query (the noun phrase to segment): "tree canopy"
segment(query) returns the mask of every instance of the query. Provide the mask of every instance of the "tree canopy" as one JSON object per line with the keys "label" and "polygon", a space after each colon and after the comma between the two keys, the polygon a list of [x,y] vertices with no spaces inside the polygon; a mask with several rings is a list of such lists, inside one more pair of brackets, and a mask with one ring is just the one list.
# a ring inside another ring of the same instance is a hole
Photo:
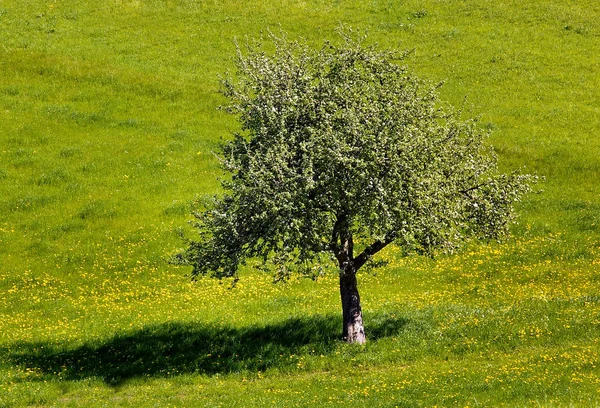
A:
{"label": "tree canopy", "polygon": [[533,177],[517,173],[503,174],[498,171],[496,154],[486,142],[489,133],[441,102],[435,85],[419,79],[400,64],[407,54],[364,46],[362,39],[346,35],[341,46],[327,41],[317,50],[302,42],[271,35],[272,53],[260,42],[238,47],[237,74],[223,81],[223,93],[230,103],[224,109],[237,117],[241,128],[222,149],[222,164],[231,177],[223,182],[224,194],[216,199],[212,207],[195,215],[199,235],[180,256],[180,261],[193,265],[193,276],[236,277],[239,266],[248,258],[261,258],[279,280],[295,272],[308,273],[330,259],[338,262],[344,316],[344,335],[348,341],[364,342],[364,334],[352,335],[351,319],[360,317],[358,332],[362,330],[358,292],[353,295],[354,308],[344,304],[344,279],[351,276],[356,287],[355,274],[373,255],[392,242],[404,253],[434,254],[440,251],[452,251],[469,239],[499,239],[506,235],[514,214],[513,206],[529,188]]}

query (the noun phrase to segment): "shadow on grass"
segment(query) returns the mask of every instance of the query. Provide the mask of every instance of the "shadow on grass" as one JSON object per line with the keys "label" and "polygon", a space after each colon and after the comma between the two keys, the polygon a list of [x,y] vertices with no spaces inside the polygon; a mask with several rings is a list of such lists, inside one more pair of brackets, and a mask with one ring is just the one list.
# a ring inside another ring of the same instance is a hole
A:
{"label": "shadow on grass", "polygon": [[[44,343],[21,343],[0,352],[9,364],[31,369],[45,376],[55,376],[67,380],[77,380],[94,377],[103,379],[108,384],[115,385],[135,377],[162,377],[190,373],[213,375],[240,372],[258,372],[273,367],[284,369],[294,367],[299,356],[310,354],[328,355],[340,344],[339,335],[341,320],[336,316],[312,316],[305,318],[292,318],[279,323],[264,326],[232,327],[191,323],[169,323],[146,327],[138,331],[117,335],[101,344],[85,345],[73,349]],[[371,326],[367,326],[371,340],[400,333],[408,321],[383,315],[375,318]]]}

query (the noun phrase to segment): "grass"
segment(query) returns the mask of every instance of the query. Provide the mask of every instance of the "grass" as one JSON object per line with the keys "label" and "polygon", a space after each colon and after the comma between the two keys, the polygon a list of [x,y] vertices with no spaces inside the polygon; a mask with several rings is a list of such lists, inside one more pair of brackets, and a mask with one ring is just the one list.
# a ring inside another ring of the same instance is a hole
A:
{"label": "grass", "polygon": [[[600,257],[600,132],[599,68],[600,8],[594,1],[556,2],[337,1],[222,2],[109,0],[100,2],[6,1],[0,3],[0,369],[0,406],[343,406],[357,403],[372,406],[597,406],[599,401]],[[232,68],[233,40],[278,27],[317,44],[324,38],[333,38],[340,23],[364,29],[379,46],[414,50],[408,67],[432,81],[445,81],[441,96],[493,131],[492,141],[504,170],[523,168],[546,177],[540,189],[519,206],[521,218],[509,243],[471,245],[459,254],[436,259],[400,258],[392,247],[383,254],[389,265],[359,278],[369,342],[363,349],[339,342],[340,310],[334,271],[316,282],[301,280],[274,286],[270,278],[248,268],[235,289],[211,280],[190,283],[186,270],[171,266],[164,260],[183,245],[179,235],[192,233],[187,226],[191,205],[218,192],[219,169],[212,151],[237,125],[218,110],[218,75]]]}

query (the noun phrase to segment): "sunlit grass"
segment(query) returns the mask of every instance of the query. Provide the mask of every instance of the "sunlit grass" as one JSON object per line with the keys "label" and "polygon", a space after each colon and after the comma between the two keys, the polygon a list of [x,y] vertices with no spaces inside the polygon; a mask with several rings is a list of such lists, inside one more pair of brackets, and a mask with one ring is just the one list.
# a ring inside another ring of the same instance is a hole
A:
{"label": "sunlit grass", "polygon": [[[109,389],[117,384],[124,394],[141,392],[148,386],[178,390],[177,404],[220,402],[224,404],[259,404],[262,398],[250,395],[257,392],[273,393],[276,403],[306,405],[331,400],[339,404],[362,401],[384,405],[391,399],[407,404],[412,398],[443,404],[468,403],[467,395],[487,404],[579,401],[586,397],[592,403],[599,383],[597,329],[600,324],[599,282],[588,261],[573,264],[552,253],[540,263],[530,263],[529,258],[544,258],[538,253],[566,245],[560,237],[515,240],[508,245],[476,247],[460,256],[433,261],[419,258],[397,259],[391,249],[385,256],[390,263],[384,271],[362,277],[365,317],[371,341],[366,348],[348,346],[338,340],[339,318],[334,275],[316,281],[294,280],[285,287],[271,285],[269,276],[247,273],[236,289],[207,279],[192,285],[175,272],[156,278],[153,266],[141,264],[122,276],[102,279],[80,272],[79,293],[47,275],[35,278],[28,272],[8,289],[7,305],[31,303],[31,310],[3,316],[1,333],[8,333],[3,354],[9,366],[6,390],[16,399],[25,398],[32,389],[25,384],[37,384],[42,395],[77,393],[82,381],[111,399],[117,397]],[[600,250],[588,254],[592,265],[600,263]],[[182,391],[191,384],[203,384],[203,392]],[[301,387],[308,387],[299,398],[293,398]],[[18,293],[29,293],[29,299],[18,298]],[[232,385],[240,394],[224,390]],[[86,394],[80,401],[91,401]]]}
{"label": "sunlit grass", "polygon": [[[308,406],[360,404],[370,406],[594,406],[599,404],[600,254],[600,112],[598,62],[600,9],[592,0],[573,3],[543,2],[259,2],[133,1],[10,1],[0,4],[0,406]],[[435,82],[445,80],[442,96],[490,129],[503,171],[520,168],[546,177],[538,192],[519,205],[521,219],[510,242],[469,245],[462,253],[436,259],[400,258],[393,247],[381,254],[388,266],[359,277],[369,341],[365,348],[347,346],[339,340],[341,321],[337,279],[333,270],[315,282],[303,278],[278,286],[248,266],[236,288],[210,279],[191,283],[186,270],[170,266],[165,260],[184,245],[179,235],[193,233],[187,226],[191,204],[218,192],[219,162],[212,153],[237,125],[218,108],[218,75],[232,68],[233,40],[279,27],[318,45],[322,38],[335,38],[334,29],[342,23],[368,30],[370,40],[384,47],[415,50],[406,63],[420,75]]]}

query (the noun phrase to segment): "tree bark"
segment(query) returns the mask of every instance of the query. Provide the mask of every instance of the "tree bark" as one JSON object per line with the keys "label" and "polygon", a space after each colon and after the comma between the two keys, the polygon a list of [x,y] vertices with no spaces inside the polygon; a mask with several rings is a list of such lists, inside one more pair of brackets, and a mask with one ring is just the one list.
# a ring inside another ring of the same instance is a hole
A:
{"label": "tree bark", "polygon": [[366,344],[366,338],[363,323],[361,306],[359,293],[357,287],[356,271],[353,264],[351,263],[340,271],[340,290],[343,315],[343,338],[346,342],[351,343]]}

